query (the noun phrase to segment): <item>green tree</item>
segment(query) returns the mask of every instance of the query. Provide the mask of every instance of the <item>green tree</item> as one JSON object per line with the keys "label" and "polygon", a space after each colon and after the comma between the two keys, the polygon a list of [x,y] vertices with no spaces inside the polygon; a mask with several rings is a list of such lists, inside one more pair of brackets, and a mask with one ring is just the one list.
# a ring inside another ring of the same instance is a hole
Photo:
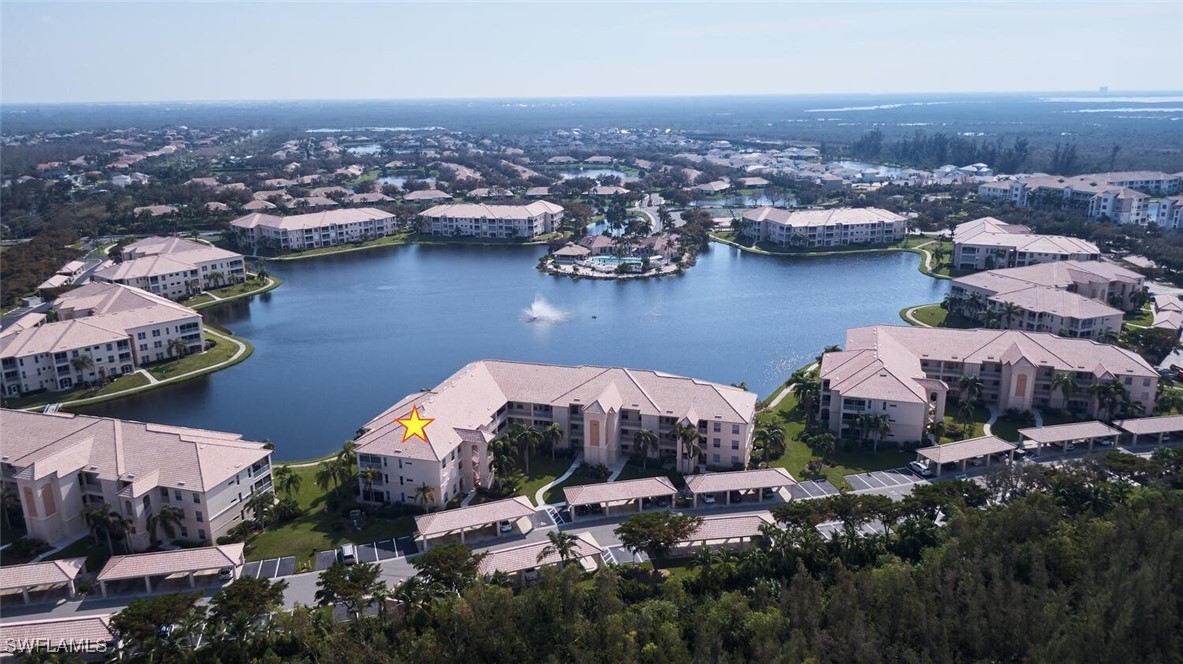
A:
{"label": "green tree", "polygon": [[1057,372],[1053,377],[1051,385],[1052,392],[1059,391],[1064,398],[1065,408],[1070,398],[1079,391],[1079,386],[1075,378],[1075,374],[1071,372]]}
{"label": "green tree", "polygon": [[550,450],[552,457],[552,462],[555,458],[556,449],[562,441],[564,436],[562,428],[558,423],[551,423],[542,430],[541,434],[543,442]]}
{"label": "green tree", "polygon": [[700,444],[702,437],[698,429],[693,423],[684,424],[680,422],[673,425],[670,433],[679,441],[681,450],[681,457],[684,463],[678,464],[686,469],[681,472],[689,473],[697,469],[699,457],[702,452]]}
{"label": "green tree", "polygon": [[433,503],[435,499],[435,492],[433,487],[424,482],[416,488],[414,494],[417,503],[426,510],[430,507],[428,506]]}
{"label": "green tree", "polygon": [[184,521],[184,511],[172,504],[161,505],[159,510],[149,516],[146,524],[149,531],[153,546],[158,542],[157,535],[159,530],[163,530],[166,536],[171,538],[176,536],[177,529]]}
{"label": "green tree", "polygon": [[167,350],[169,357],[183,357],[187,353],[188,347],[184,339],[178,338],[172,338],[167,345]]}
{"label": "green tree", "polygon": [[288,585],[287,581],[242,576],[219,590],[210,601],[211,616],[221,622],[225,622],[239,615],[245,615],[253,622],[283,607],[284,592]]}
{"label": "green tree", "polygon": [[363,563],[347,566],[341,563],[335,563],[319,575],[315,597],[319,605],[343,605],[355,619],[360,617],[360,613],[371,601],[374,595],[385,592],[386,584],[379,580],[381,569],[375,564]]}
{"label": "green tree", "polygon": [[290,498],[295,493],[299,491],[303,480],[302,476],[292,470],[287,464],[273,468],[273,480],[276,487]]}
{"label": "green tree", "polygon": [[647,512],[634,515],[625,520],[613,531],[623,546],[635,553],[643,551],[655,560],[662,560],[677,543],[688,540],[698,528],[702,521],[701,517],[691,516],[666,512]]}
{"label": "green tree", "polygon": [[83,374],[94,369],[94,360],[88,355],[83,355],[81,354],[71,360],[71,365],[78,374],[78,380],[81,381],[84,379]]}
{"label": "green tree", "polygon": [[570,561],[574,558],[581,545],[581,539],[569,533],[557,530],[548,531],[549,544],[540,550],[536,561],[540,563],[549,556],[557,554],[560,559],[560,570]]}
{"label": "green tree", "polygon": [[163,595],[149,598],[131,600],[126,607],[111,617],[111,627],[134,653],[154,645],[163,626],[177,624],[194,606],[201,597],[201,592],[196,593]]}
{"label": "green tree", "polygon": [[411,561],[412,566],[416,569],[418,576],[429,582],[437,584],[452,591],[457,592],[475,582],[478,577],[479,564],[486,554],[477,554],[461,543],[449,543],[432,547]]}
{"label": "green tree", "polygon": [[642,457],[642,463],[643,469],[647,467],[647,461],[651,454],[659,449],[659,439],[657,434],[653,431],[649,429],[639,429],[634,435],[634,444],[638,452]]}

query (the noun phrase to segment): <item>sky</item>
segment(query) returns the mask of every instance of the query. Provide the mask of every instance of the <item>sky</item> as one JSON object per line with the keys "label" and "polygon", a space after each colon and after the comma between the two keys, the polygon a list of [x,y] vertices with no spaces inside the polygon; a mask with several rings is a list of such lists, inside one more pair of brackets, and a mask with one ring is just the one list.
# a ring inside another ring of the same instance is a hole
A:
{"label": "sky", "polygon": [[1,2],[0,7],[0,103],[207,100],[495,98],[858,93],[1088,91],[1107,85],[1111,91],[1183,90],[1183,2],[943,2],[709,3],[665,2],[402,3],[154,2]]}

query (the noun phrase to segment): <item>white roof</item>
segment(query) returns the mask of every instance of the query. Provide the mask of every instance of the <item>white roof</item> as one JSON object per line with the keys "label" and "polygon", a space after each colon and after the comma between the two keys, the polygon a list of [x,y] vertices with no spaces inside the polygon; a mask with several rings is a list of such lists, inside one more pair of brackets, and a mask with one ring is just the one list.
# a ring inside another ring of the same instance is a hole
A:
{"label": "white roof", "polygon": [[563,487],[569,506],[620,502],[650,497],[672,495],[678,491],[666,476],[605,483]]}
{"label": "white roof", "polygon": [[1183,415],[1169,415],[1171,416],[1148,417],[1114,421],[1116,426],[1132,434],[1148,434],[1169,433],[1183,430]]}
{"label": "white roof", "polygon": [[955,462],[1001,452],[1009,452],[1016,449],[1016,445],[995,436],[985,436],[971,439],[916,449],[919,454],[939,464]]}
{"label": "white roof", "polygon": [[243,552],[245,547],[244,543],[230,544],[160,552],[113,556],[97,575],[96,580],[107,581],[213,570],[239,566],[244,563]]}
{"label": "white roof", "polygon": [[469,203],[438,205],[423,211],[420,216],[430,218],[457,218],[526,220],[545,214],[556,214],[564,211],[560,205],[545,201],[536,201],[525,205],[496,205],[474,204]]}
{"label": "white roof", "polygon": [[468,530],[508,520],[515,520],[532,515],[537,511],[527,498],[520,496],[512,498],[416,516],[415,520],[418,532],[425,538]]}
{"label": "white roof", "polygon": [[757,469],[759,470],[712,473],[691,476],[687,478],[686,482],[690,491],[695,494],[781,487],[794,485],[796,482],[789,472],[782,468]]}
{"label": "white roof", "polygon": [[773,519],[767,513],[757,513],[753,514],[745,514],[705,517],[694,533],[683,541],[691,543],[750,538],[757,536],[764,525],[773,523]]}
{"label": "white roof", "polygon": [[[490,574],[497,571],[513,574],[520,571],[532,569],[542,566],[558,564],[561,560],[559,555],[553,552],[539,560],[539,554],[552,543],[548,540],[524,544],[488,552],[479,564],[479,574]],[[573,534],[579,543],[572,553],[576,559],[603,554],[604,549],[590,533],[579,532]]]}
{"label": "white roof", "polygon": [[110,614],[90,616],[0,623],[0,652],[7,653],[16,652],[19,644],[31,643],[40,644],[56,644],[62,642],[104,644],[115,640],[116,636],[110,625]]}
{"label": "white roof", "polygon": [[905,217],[889,211],[877,208],[839,208],[819,210],[789,210],[765,206],[744,213],[743,219],[750,221],[761,222],[765,221],[800,228],[826,226],[838,224],[862,224],[882,222],[892,223],[905,220]]}
{"label": "white roof", "polygon": [[1098,421],[1088,421],[1050,426],[1019,429],[1020,435],[1037,443],[1051,443],[1105,437],[1116,436],[1120,434],[1119,430]]}
{"label": "white roof", "polygon": [[312,213],[284,216],[256,213],[244,216],[230,222],[233,226],[247,229],[262,226],[286,230],[314,229],[326,226],[387,219],[392,218],[394,214],[374,208],[364,207],[361,208],[338,209]]}
{"label": "white roof", "polygon": [[68,559],[18,565],[7,565],[0,567],[0,589],[7,590],[30,588],[35,586],[66,583],[77,577],[81,572],[86,560],[85,558]]}

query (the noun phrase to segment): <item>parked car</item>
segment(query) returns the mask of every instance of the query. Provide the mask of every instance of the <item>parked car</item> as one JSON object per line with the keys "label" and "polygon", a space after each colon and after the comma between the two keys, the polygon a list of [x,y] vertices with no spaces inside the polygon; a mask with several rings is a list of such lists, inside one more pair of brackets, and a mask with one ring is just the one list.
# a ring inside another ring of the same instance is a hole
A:
{"label": "parked car", "polygon": [[738,491],[732,491],[730,494],[730,503],[741,503],[743,500],[743,494]]}
{"label": "parked car", "polygon": [[700,497],[702,502],[705,504],[715,504],[717,500],[714,494],[708,494],[704,494]]}
{"label": "parked car", "polygon": [[917,461],[913,461],[908,463],[907,467],[921,477],[928,477],[933,475],[933,472],[928,464]]}
{"label": "parked car", "polygon": [[604,510],[602,504],[594,503],[589,506],[590,512],[594,514],[603,514]]}
{"label": "parked car", "polygon": [[513,531],[513,526],[512,522],[508,521],[502,521],[499,525],[499,531],[502,533],[508,533]]}
{"label": "parked car", "polygon": [[974,457],[969,460],[969,464],[973,466],[981,466],[983,463],[982,457]]}
{"label": "parked car", "polygon": [[765,499],[772,498],[776,495],[777,491],[772,488],[764,488],[762,491],[762,497]]}
{"label": "parked car", "polygon": [[588,505],[578,505],[574,508],[574,512],[576,516],[585,516],[589,511]]}
{"label": "parked car", "polygon": [[338,551],[338,558],[341,563],[347,566],[354,565],[357,561],[357,547],[353,544],[343,544]]}
{"label": "parked car", "polygon": [[219,570],[218,577],[219,581],[229,581],[233,580],[234,576],[232,568],[223,568]]}
{"label": "parked car", "polygon": [[661,496],[656,499],[656,505],[659,507],[668,507],[670,503],[669,497],[665,496]]}

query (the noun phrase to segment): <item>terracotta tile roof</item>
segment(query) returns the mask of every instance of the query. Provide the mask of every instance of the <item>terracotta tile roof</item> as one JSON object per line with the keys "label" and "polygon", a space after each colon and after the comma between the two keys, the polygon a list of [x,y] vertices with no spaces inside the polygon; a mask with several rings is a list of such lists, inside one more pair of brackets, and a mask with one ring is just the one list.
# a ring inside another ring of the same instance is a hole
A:
{"label": "terracotta tile roof", "polygon": [[86,558],[69,559],[18,565],[7,565],[0,567],[0,590],[14,590],[36,586],[66,583],[75,578],[80,574],[85,564]]}
{"label": "terracotta tile roof", "polygon": [[564,487],[564,493],[569,506],[619,502],[651,497],[675,495],[678,491],[666,476],[623,481]]}
{"label": "terracotta tile roof", "polygon": [[1114,421],[1114,425],[1130,433],[1137,434],[1147,434],[1170,433],[1183,430],[1183,415],[1173,415],[1169,416],[1147,417]]}
{"label": "terracotta tile roof", "polygon": [[[479,565],[479,573],[485,575],[500,571],[510,574],[543,566],[557,565],[561,560],[557,553],[551,553],[540,561],[537,556],[551,543],[548,539],[538,542],[524,544],[488,552]],[[574,552],[574,558],[579,559],[602,554],[604,549],[590,533],[580,532],[574,534],[579,543]]]}
{"label": "terracotta tile roof", "polygon": [[1008,452],[1016,449],[1016,445],[995,436],[984,436],[982,437],[917,449],[917,453],[938,464],[955,462],[1001,452]]}
{"label": "terracotta tile roof", "polygon": [[406,201],[415,201],[448,200],[454,198],[451,194],[434,189],[427,189],[405,193],[402,198]]}
{"label": "terracotta tile roof", "polygon": [[374,208],[360,208],[340,209],[304,214],[281,216],[257,213],[251,214],[229,222],[234,226],[247,229],[262,226],[286,230],[313,229],[335,224],[343,224],[381,220],[392,218],[393,214]]}
{"label": "terracotta tile roof", "polygon": [[839,208],[820,210],[792,210],[770,207],[761,207],[744,213],[743,218],[750,221],[767,221],[792,227],[807,228],[842,224],[847,225],[903,221],[905,217],[886,210],[875,208]]}
{"label": "terracotta tile roof", "polygon": [[1020,429],[1019,434],[1037,443],[1052,443],[1091,438],[1117,436],[1121,431],[1098,421],[1090,421],[1049,426]]}
{"label": "terracotta tile roof", "polygon": [[149,553],[113,556],[95,578],[101,581],[140,578],[146,576],[166,575],[213,570],[242,565],[244,561],[243,554],[245,543],[231,544]]}
{"label": "terracotta tile roof", "polygon": [[760,513],[755,514],[748,514],[706,517],[702,521],[698,529],[682,543],[705,542],[723,540],[734,540],[759,536],[762,526],[774,523],[770,515]]}
{"label": "terracotta tile roof", "polygon": [[782,468],[769,468],[756,470],[701,474],[687,477],[687,486],[692,493],[707,493],[783,487],[797,484],[794,479],[788,471]]}
{"label": "terracotta tile roof", "polygon": [[494,219],[529,219],[544,214],[555,214],[563,212],[563,208],[556,204],[545,201],[536,201],[525,205],[493,205],[464,203],[458,204],[438,205],[424,211],[419,215],[430,218],[471,218]]}
{"label": "terracotta tile roof", "polygon": [[0,652],[9,653],[16,652],[19,644],[30,644],[36,646],[54,645],[61,643],[108,643],[115,640],[116,636],[110,625],[110,615],[91,616],[30,621],[0,623]]}
{"label": "terracotta tile roof", "polygon": [[457,532],[509,520],[514,520],[533,515],[536,510],[528,498],[517,496],[512,498],[432,513],[415,517],[417,529],[421,536],[428,537]]}

